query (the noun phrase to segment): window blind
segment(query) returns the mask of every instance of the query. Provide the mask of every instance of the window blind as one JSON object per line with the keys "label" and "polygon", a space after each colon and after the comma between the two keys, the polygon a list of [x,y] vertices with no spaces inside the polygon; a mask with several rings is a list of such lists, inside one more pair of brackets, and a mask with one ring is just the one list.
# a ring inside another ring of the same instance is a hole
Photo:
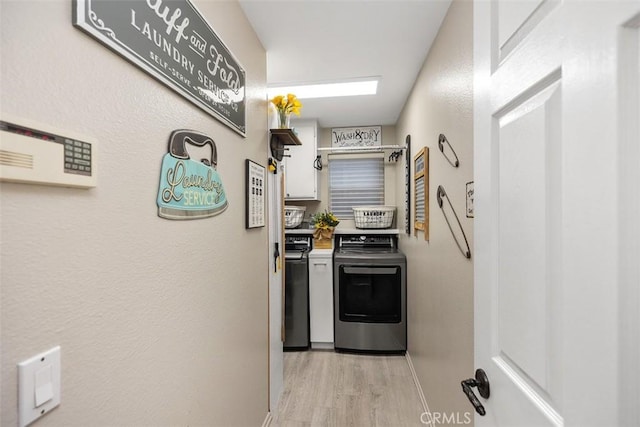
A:
{"label": "window blind", "polygon": [[365,206],[375,206],[384,205],[384,158],[380,157],[372,158],[366,157],[364,158],[329,158],[329,203],[330,209],[339,219],[353,219],[352,207]]}

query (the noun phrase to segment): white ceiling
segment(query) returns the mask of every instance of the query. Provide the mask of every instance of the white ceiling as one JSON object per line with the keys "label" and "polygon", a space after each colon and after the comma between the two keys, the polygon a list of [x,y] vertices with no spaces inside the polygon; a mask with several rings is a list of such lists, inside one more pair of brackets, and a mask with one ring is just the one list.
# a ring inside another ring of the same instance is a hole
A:
{"label": "white ceiling", "polygon": [[449,6],[450,0],[240,0],[241,5],[267,52],[267,80],[269,85],[331,82],[368,77],[379,77],[378,94],[366,96],[312,99],[302,100],[301,118],[318,118],[320,127],[339,127],[395,124]]}

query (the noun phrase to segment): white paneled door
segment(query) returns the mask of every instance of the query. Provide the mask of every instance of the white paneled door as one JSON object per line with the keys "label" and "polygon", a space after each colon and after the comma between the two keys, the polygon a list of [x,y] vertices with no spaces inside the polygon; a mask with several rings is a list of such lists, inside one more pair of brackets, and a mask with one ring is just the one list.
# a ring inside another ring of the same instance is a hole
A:
{"label": "white paneled door", "polygon": [[[637,396],[625,392],[634,380],[624,373],[638,376],[638,362],[625,357],[626,348],[637,349],[640,326],[623,325],[620,314],[632,314],[634,304],[621,304],[620,295],[630,295],[637,300],[637,272],[628,266],[621,270],[622,251],[640,238],[636,225],[634,239],[628,239],[620,228],[633,223],[620,214],[627,210],[640,215],[636,196],[623,193],[629,184],[621,180],[620,168],[629,156],[638,156],[638,102],[640,78],[638,40],[640,1],[516,0],[480,1],[474,3],[475,179],[476,229],[475,244],[475,366],[485,371],[490,385],[490,397],[482,398],[476,386],[470,385],[487,414],[476,416],[476,426],[556,426],[625,425],[637,418]],[[622,342],[627,338],[635,340],[636,348]],[[632,172],[627,178],[637,179],[640,174]]]}

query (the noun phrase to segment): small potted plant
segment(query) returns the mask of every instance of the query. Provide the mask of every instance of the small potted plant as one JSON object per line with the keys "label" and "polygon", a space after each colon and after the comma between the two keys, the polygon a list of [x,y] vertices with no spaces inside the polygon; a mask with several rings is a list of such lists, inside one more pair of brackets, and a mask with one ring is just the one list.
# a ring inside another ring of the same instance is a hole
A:
{"label": "small potted plant", "polygon": [[325,210],[324,212],[318,213],[311,216],[311,224],[314,226],[315,230],[313,234],[314,240],[314,247],[320,249],[324,248],[328,249],[332,248],[332,240],[334,229],[340,222],[336,216],[331,212]]}

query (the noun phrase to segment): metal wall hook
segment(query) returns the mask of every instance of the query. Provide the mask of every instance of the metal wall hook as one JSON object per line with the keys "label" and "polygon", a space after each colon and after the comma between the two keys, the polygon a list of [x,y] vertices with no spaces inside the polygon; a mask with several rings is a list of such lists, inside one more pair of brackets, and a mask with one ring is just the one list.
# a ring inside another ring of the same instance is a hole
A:
{"label": "metal wall hook", "polygon": [[[453,148],[444,134],[440,134],[439,136],[438,145],[439,149],[450,164],[454,167],[459,167],[460,162],[457,155],[453,149]],[[449,147],[455,158],[453,162],[444,152],[444,145],[445,141]]]}
{"label": "metal wall hook", "polygon": [[[439,184],[437,191],[437,202],[439,206],[442,210],[443,214],[451,232],[455,242],[463,255],[467,258],[471,258],[470,248],[467,240],[466,235],[457,215],[449,198],[446,192],[443,187]],[[466,246],[466,250],[462,247],[458,240],[445,211],[443,205],[443,199],[446,198],[451,209],[457,222],[459,230],[462,234]]]}
{"label": "metal wall hook", "polygon": [[401,155],[402,157],[402,150],[392,152],[389,156],[389,162],[394,161],[396,161],[396,163]]}

